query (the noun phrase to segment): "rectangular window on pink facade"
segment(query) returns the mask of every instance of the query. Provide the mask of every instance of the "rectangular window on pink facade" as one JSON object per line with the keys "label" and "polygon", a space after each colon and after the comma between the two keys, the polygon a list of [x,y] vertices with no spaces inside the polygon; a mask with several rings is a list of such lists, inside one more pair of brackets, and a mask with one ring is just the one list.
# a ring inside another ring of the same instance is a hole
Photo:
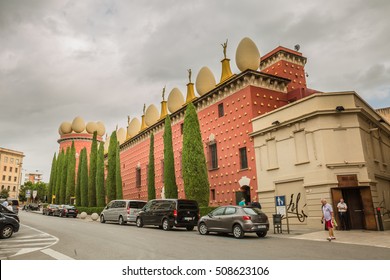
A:
{"label": "rectangular window on pink facade", "polygon": [[224,115],[224,108],[223,103],[219,103],[221,104],[218,104],[218,115],[219,117],[223,117]]}
{"label": "rectangular window on pink facade", "polygon": [[136,171],[136,187],[141,187],[141,168],[138,168],[137,166]]}
{"label": "rectangular window on pink facade", "polygon": [[217,147],[217,145],[216,143],[212,143],[210,144],[209,145],[209,168],[212,169],[217,169],[218,167]]}
{"label": "rectangular window on pink facade", "polygon": [[247,155],[247,151],[246,147],[244,147],[239,149],[240,159],[240,168],[243,169],[247,169],[248,167]]}

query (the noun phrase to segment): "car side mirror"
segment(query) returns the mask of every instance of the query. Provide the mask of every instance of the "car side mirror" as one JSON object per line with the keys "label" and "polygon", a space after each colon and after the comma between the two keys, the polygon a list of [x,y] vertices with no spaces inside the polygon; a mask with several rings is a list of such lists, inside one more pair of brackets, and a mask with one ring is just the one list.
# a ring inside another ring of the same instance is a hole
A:
{"label": "car side mirror", "polygon": [[213,216],[212,213],[210,213],[207,215],[211,218]]}

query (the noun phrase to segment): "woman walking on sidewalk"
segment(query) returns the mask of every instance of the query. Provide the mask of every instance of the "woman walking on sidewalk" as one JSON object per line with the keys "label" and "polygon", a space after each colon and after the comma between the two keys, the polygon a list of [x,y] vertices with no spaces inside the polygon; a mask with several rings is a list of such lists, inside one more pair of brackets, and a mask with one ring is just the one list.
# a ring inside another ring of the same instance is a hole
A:
{"label": "woman walking on sidewalk", "polygon": [[333,210],[331,205],[327,203],[326,199],[321,199],[322,209],[322,222],[325,222],[325,225],[328,230],[329,234],[329,236],[327,239],[330,241],[336,239],[334,236],[333,226],[334,222],[334,217]]}

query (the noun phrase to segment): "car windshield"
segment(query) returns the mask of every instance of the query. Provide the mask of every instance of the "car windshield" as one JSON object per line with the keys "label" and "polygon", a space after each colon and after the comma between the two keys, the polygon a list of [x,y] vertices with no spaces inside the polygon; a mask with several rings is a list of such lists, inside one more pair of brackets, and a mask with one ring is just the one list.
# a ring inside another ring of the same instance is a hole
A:
{"label": "car windshield", "polygon": [[250,208],[244,207],[243,209],[246,214],[251,215],[258,215],[262,213],[260,209],[256,208]]}
{"label": "car windshield", "polygon": [[63,206],[68,209],[72,209],[76,207],[68,205],[67,205]]}

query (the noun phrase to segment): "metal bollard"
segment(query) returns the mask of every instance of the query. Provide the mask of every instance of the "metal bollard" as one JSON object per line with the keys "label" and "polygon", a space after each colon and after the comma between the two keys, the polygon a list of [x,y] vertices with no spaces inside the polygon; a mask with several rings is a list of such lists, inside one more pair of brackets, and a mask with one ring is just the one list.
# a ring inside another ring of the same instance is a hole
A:
{"label": "metal bollard", "polygon": [[376,208],[377,213],[379,228],[380,231],[384,231],[384,229],[382,217],[381,212],[380,213],[381,208],[379,207]]}

